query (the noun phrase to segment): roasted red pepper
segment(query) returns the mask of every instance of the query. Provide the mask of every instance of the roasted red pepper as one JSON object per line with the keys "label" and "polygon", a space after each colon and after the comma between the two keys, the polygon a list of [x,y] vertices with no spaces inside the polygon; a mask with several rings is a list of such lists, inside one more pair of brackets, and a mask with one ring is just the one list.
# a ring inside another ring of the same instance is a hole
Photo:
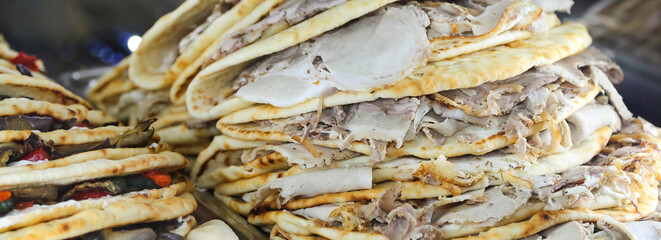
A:
{"label": "roasted red pepper", "polygon": [[35,162],[44,160],[48,160],[51,158],[50,157],[46,151],[42,148],[40,148],[36,150],[19,159],[20,160],[25,160]]}
{"label": "roasted red pepper", "polygon": [[1,192],[0,193],[0,202],[7,200],[11,198],[11,192],[9,191],[3,191]]}
{"label": "roasted red pepper", "polygon": [[171,184],[171,179],[168,175],[157,170],[151,170],[142,174],[143,177],[151,179],[157,185],[161,187],[166,187]]}
{"label": "roasted red pepper", "polygon": [[34,206],[34,201],[21,201],[23,202],[19,202],[14,205],[14,209],[20,210],[28,208]]}
{"label": "roasted red pepper", "polygon": [[95,199],[98,198],[104,197],[109,195],[107,192],[103,191],[90,191],[88,192],[82,192],[74,193],[71,198],[75,200]]}
{"label": "roasted red pepper", "polygon": [[79,123],[73,126],[76,126],[74,127],[84,128],[88,128],[88,126],[84,123]]}
{"label": "roasted red pepper", "polygon": [[17,56],[9,61],[14,65],[18,64],[22,64],[29,68],[29,69],[33,71],[37,71],[39,70],[37,64],[36,66],[36,61],[39,59],[34,55],[25,54],[24,52],[19,52],[18,56]]}

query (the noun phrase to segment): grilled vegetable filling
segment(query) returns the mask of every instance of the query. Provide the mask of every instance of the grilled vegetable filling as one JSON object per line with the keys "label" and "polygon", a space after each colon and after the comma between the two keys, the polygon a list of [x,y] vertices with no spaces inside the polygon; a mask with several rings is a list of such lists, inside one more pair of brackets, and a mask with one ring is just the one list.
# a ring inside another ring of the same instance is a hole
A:
{"label": "grilled vegetable filling", "polygon": [[5,215],[13,209],[19,210],[31,207],[35,204],[48,205],[70,200],[79,200],[94,199],[109,196],[115,196],[131,192],[152,189],[158,189],[169,186],[172,182],[171,176],[158,170],[151,170],[144,173],[124,176],[99,179],[65,186],[57,186],[51,185],[0,192],[0,216]]}
{"label": "grilled vegetable filling", "polygon": [[[0,166],[17,166],[28,165],[69,156],[79,153],[96,150],[110,148],[120,148],[143,147],[147,145],[150,141],[154,132],[154,128],[148,128],[156,119],[149,119],[140,123],[134,128],[118,136],[106,139],[100,142],[95,142],[73,145],[64,145],[56,146],[53,141],[46,141],[40,138],[37,134],[33,133],[24,141],[19,143],[15,142],[0,143]],[[2,120],[0,120],[0,125],[2,125]]]}
{"label": "grilled vegetable filling", "polygon": [[62,129],[70,129],[73,127],[79,127],[92,128],[99,127],[90,124],[88,120],[79,121],[75,118],[70,119],[65,121],[56,120],[49,116],[18,115],[1,117],[0,118],[0,130],[34,130],[44,132]]}

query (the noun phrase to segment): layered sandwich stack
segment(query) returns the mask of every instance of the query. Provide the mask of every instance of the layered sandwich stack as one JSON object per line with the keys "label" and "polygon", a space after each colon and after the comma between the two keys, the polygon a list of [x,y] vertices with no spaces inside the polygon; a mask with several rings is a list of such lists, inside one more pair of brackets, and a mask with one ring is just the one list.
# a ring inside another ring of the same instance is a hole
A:
{"label": "layered sandwich stack", "polygon": [[190,116],[185,106],[185,93],[190,83],[202,68],[232,52],[242,48],[260,39],[269,37],[321,11],[338,4],[344,1],[330,1],[319,4],[314,2],[273,0],[263,1],[254,0],[234,1],[202,0],[204,1],[187,1],[177,8],[160,19],[144,34],[140,45],[134,54],[126,59],[113,70],[105,74],[89,93],[89,98],[96,106],[129,125],[134,125],[141,120],[153,117],[159,119],[153,126],[165,142],[169,143],[175,151],[190,155],[195,155],[208,146],[214,135],[220,134],[214,125],[218,117],[195,119]]}
{"label": "layered sandwich stack", "polygon": [[154,239],[159,236],[175,240],[186,235],[195,224],[195,219],[190,215],[196,208],[196,202],[188,192],[194,187],[187,179],[174,171],[189,166],[187,159],[178,153],[168,151],[169,147],[161,142],[151,126],[153,119],[142,121],[134,127],[118,126],[118,121],[102,112],[91,109],[90,104],[52,81],[36,76],[40,69],[32,66],[40,66],[35,57],[21,53],[11,61],[17,71],[0,72],[0,239]]}
{"label": "layered sandwich stack", "polygon": [[[568,11],[572,1],[468,1],[461,3],[409,1],[287,1],[280,6],[299,5],[283,13],[274,10],[265,20],[277,14],[301,20],[289,28],[235,50],[220,51],[221,57],[199,72],[187,87],[186,102],[189,114],[201,120],[221,119],[216,124],[221,133],[198,157],[191,174],[198,187],[210,189],[216,197],[254,224],[269,230],[272,238],[322,237],[332,239],[514,239],[528,237],[535,239],[607,238],[626,239],[658,239],[661,226],[657,211],[661,174],[660,129],[630,114],[613,85],[624,80],[620,67],[598,49],[590,48],[591,38],[580,23],[559,23],[553,12]],[[246,31],[262,33],[248,27]]]}

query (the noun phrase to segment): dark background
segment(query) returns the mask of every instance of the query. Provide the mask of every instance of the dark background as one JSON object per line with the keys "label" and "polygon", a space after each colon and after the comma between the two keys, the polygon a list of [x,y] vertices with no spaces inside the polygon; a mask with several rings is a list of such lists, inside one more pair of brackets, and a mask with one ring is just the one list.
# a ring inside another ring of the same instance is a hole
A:
{"label": "dark background", "polygon": [[56,0],[0,0],[0,31],[14,49],[37,55],[44,60],[49,76],[54,77],[63,72],[90,67],[116,63],[130,53],[126,45],[128,37],[135,34],[140,35],[152,26],[159,17],[176,8],[183,0]]}
{"label": "dark background", "polygon": [[[127,38],[133,35],[141,35],[161,16],[177,7],[183,0],[0,0],[0,31],[14,49],[37,55],[44,61],[50,77],[62,83],[78,94],[83,96],[88,86],[86,75],[92,76],[101,73],[130,53],[126,45]],[[616,86],[624,98],[631,111],[642,116],[657,125],[661,125],[661,65],[636,56],[629,51],[617,50],[619,46],[614,46],[611,41],[595,38],[595,45],[610,52],[625,71],[625,82]],[[576,0],[571,15],[563,14],[562,18],[573,20],[579,19],[589,6],[597,2],[592,0]],[[661,56],[659,52],[653,52],[651,56]],[[627,38],[626,34],[617,38]]]}

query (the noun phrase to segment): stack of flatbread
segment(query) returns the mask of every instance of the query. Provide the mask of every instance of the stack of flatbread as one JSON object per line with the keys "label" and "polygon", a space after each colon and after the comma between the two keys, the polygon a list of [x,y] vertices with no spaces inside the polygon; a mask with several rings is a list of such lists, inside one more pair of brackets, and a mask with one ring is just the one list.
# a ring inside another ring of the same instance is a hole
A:
{"label": "stack of flatbread", "polygon": [[[191,194],[193,184],[174,170],[189,166],[188,160],[181,154],[168,151],[168,144],[160,143],[158,136],[150,126],[155,121],[151,119],[140,122],[134,127],[118,126],[117,120],[98,110],[92,110],[89,103],[52,81],[37,76],[41,68],[31,68],[39,65],[35,58],[20,52],[18,56],[24,60],[11,60],[16,71],[3,71],[0,75],[0,239],[154,239],[158,237],[169,239],[179,239],[186,235],[196,223],[191,215],[197,205]],[[10,50],[6,44],[0,46]]]}
{"label": "stack of flatbread", "polygon": [[[603,53],[589,46],[592,41],[583,24],[559,22],[554,12],[570,10],[572,1],[467,1],[463,2],[393,1],[286,1],[258,22],[237,31],[235,44],[220,44],[209,65],[202,69],[188,85],[185,97],[189,115],[205,121],[220,118],[216,125],[222,133],[198,157],[190,175],[198,187],[210,189],[216,197],[253,224],[269,230],[273,239],[291,239],[316,237],[332,239],[515,239],[519,238],[538,239],[659,239],[659,181],[661,177],[660,129],[642,119],[633,117],[612,84],[623,81],[622,69]],[[285,23],[292,26],[276,33],[268,30]]]}

